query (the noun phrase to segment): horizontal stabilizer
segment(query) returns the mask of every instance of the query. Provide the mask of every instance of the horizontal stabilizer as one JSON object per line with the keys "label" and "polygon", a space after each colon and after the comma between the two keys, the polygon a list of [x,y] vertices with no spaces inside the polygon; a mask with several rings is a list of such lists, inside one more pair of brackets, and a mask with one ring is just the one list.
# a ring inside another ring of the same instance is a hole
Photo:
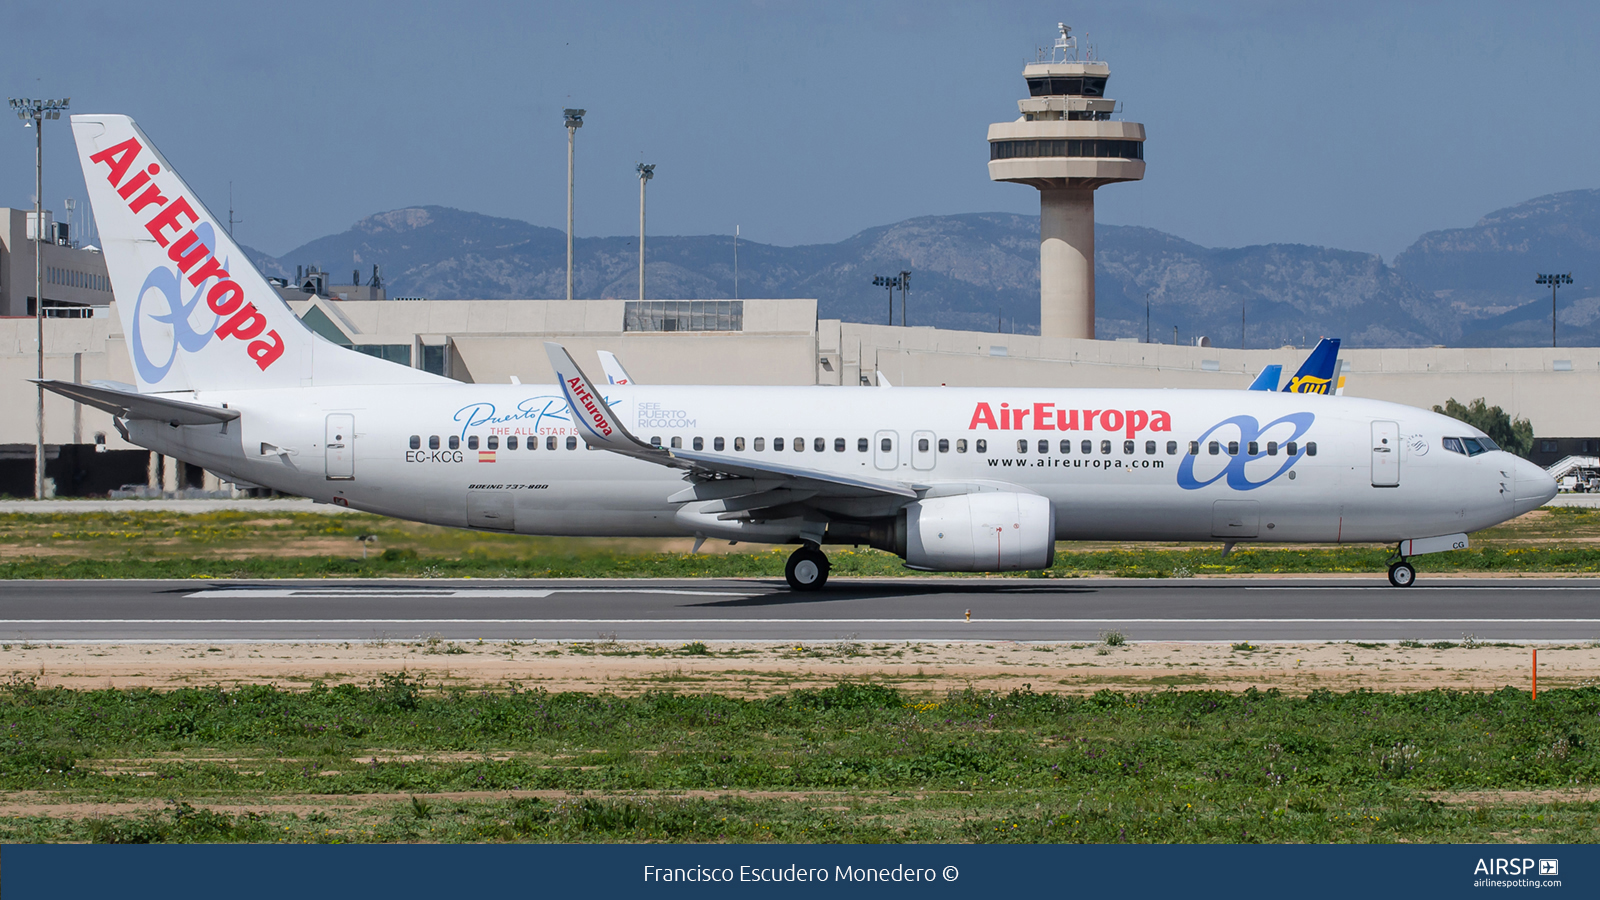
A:
{"label": "horizontal stabilizer", "polygon": [[46,379],[33,381],[50,391],[124,419],[146,419],[180,425],[200,425],[224,423],[238,418],[240,414],[237,410],[209,406],[165,397],[155,394],[140,394],[108,387]]}

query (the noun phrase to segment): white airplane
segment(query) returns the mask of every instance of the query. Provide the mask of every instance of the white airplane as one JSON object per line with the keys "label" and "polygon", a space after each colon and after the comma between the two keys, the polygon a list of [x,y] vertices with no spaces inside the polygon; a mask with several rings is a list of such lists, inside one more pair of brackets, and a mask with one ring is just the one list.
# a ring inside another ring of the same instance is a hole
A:
{"label": "white airplane", "polygon": [[1555,483],[1541,468],[1498,449],[1481,431],[1439,414],[1380,401],[1266,391],[1031,388],[893,388],[594,385],[560,345],[546,344],[558,385],[464,384],[340,348],[305,328],[131,118],[81,114],[71,119],[138,385],[43,382],[50,390],[113,413],[126,440],[235,480],[397,518],[475,529],[545,535],[666,536],[798,544],[785,573],[794,590],[819,590],[829,577],[825,543],[867,544],[896,554],[920,571],[1012,571],[1050,567],[1057,540],[1222,541],[1226,550],[1240,542],[1396,542],[1390,582],[1409,586],[1416,576],[1408,557],[1467,546],[1466,534],[1537,508],[1556,493]]}

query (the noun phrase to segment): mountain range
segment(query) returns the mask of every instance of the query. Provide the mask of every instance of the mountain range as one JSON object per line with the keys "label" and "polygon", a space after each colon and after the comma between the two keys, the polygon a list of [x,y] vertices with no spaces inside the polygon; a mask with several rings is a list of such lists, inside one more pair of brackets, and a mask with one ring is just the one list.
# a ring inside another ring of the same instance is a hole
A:
{"label": "mountain range", "polygon": [[[1388,265],[1379,255],[1295,243],[1213,249],[1149,228],[1097,224],[1097,336],[1165,340],[1207,336],[1218,346],[1258,347],[1308,343],[1321,335],[1342,337],[1348,346],[1543,346],[1550,338],[1550,294],[1534,283],[1535,272],[1573,272],[1575,284],[1560,289],[1557,339],[1564,345],[1600,344],[1600,285],[1584,264],[1600,257],[1600,189],[1547,195],[1488,214],[1473,227],[1425,233]],[[1004,213],[918,217],[863,231],[837,243],[782,247],[741,240],[738,248],[737,297],[815,297],[821,318],[887,322],[889,294],[871,283],[874,276],[913,272],[908,301],[910,324],[969,330],[1038,332],[1038,218]],[[299,266],[317,266],[347,284],[345,273],[380,267],[389,296],[440,299],[551,298],[565,296],[565,234],[556,229],[436,205],[382,212],[277,257],[245,248],[265,273],[293,279]],[[718,299],[736,297],[733,239],[724,236],[649,236],[646,283],[651,299]],[[584,299],[637,297],[636,237],[576,238],[573,294]]]}

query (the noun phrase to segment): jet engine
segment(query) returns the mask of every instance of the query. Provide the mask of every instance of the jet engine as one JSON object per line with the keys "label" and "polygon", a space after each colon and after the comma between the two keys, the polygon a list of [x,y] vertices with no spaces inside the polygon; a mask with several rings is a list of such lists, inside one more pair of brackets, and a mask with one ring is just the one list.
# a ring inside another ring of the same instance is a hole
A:
{"label": "jet engine", "polygon": [[926,499],[909,505],[891,522],[872,530],[872,546],[903,556],[908,567],[931,571],[1002,571],[1044,569],[1053,564],[1055,536],[1054,516],[1049,499],[1033,494],[990,491]]}

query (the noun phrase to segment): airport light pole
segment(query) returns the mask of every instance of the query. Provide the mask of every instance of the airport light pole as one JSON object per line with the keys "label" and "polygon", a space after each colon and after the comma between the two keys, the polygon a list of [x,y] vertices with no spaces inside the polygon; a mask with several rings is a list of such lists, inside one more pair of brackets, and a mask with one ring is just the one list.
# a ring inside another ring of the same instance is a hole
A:
{"label": "airport light pole", "polygon": [[[47,119],[60,119],[60,113],[68,108],[70,97],[59,100],[13,99],[9,103],[26,126],[34,128],[36,140],[36,185],[34,209],[34,246],[36,286],[34,301],[36,324],[37,379],[41,382],[44,378],[44,364],[42,248],[46,238],[42,214],[42,122]],[[43,388],[42,384],[36,384],[35,499],[43,499],[45,471]]]}
{"label": "airport light pole", "polygon": [[872,283],[875,286],[882,286],[887,288],[889,293],[888,320],[888,325],[893,326],[893,294],[895,289],[901,286],[901,280],[899,276],[874,276]]}
{"label": "airport light pole", "polygon": [[640,221],[639,244],[639,301],[645,301],[645,260],[646,184],[653,176],[655,164],[646,164],[640,163],[635,166],[640,178]]}
{"label": "airport light pole", "polygon": [[902,270],[899,274],[900,287],[902,296],[902,326],[906,327],[909,323],[907,315],[907,294],[911,278],[911,272],[907,270]]}
{"label": "airport light pole", "polygon": [[573,299],[573,221],[574,199],[574,159],[575,131],[582,126],[586,110],[569,108],[563,110],[565,123],[569,136],[567,162],[567,252],[566,297],[569,301]]}
{"label": "airport light pole", "polygon": [[1147,321],[1147,329],[1146,342],[1148,345],[1151,341],[1151,297],[1154,291],[1148,291],[1146,295]]}
{"label": "airport light pole", "polygon": [[1571,273],[1557,274],[1547,274],[1541,273],[1536,275],[1536,284],[1540,285],[1549,284],[1552,291],[1552,347],[1557,346],[1556,337],[1556,292],[1558,287],[1564,284],[1569,285],[1573,283]]}

